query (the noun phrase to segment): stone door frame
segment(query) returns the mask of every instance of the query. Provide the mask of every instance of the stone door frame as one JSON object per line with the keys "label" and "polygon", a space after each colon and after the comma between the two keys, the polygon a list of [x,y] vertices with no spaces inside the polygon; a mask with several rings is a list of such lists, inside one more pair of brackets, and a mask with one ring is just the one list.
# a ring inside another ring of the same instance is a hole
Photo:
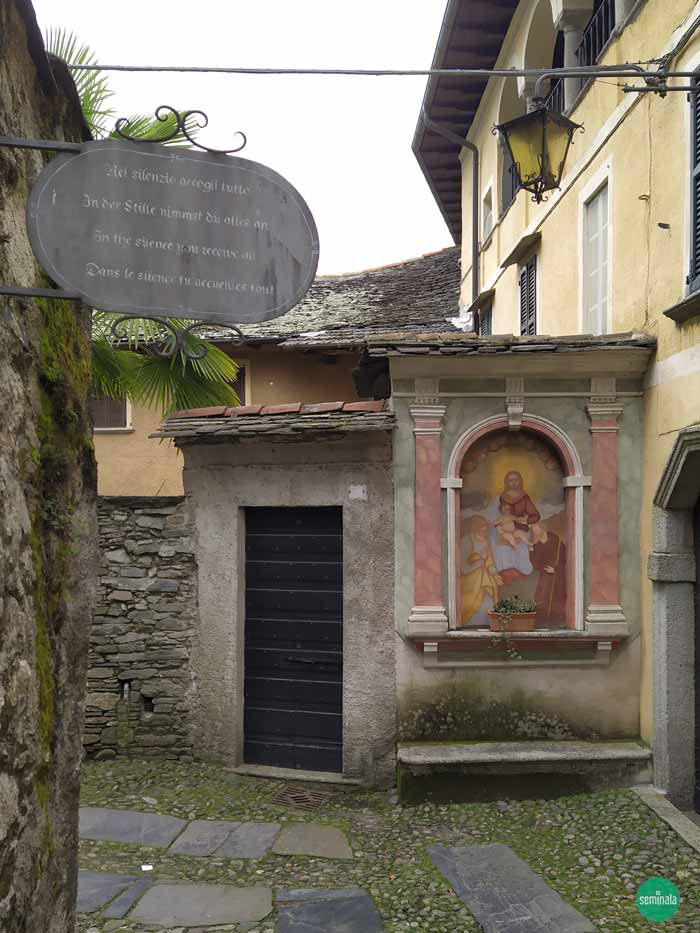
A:
{"label": "stone door frame", "polygon": [[695,598],[696,558],[693,538],[694,512],[700,493],[700,426],[691,426],[680,431],[668,460],[654,499],[652,550],[648,560],[648,575],[653,587],[652,641],[654,736],[654,783],[680,809],[692,809],[695,781]]}

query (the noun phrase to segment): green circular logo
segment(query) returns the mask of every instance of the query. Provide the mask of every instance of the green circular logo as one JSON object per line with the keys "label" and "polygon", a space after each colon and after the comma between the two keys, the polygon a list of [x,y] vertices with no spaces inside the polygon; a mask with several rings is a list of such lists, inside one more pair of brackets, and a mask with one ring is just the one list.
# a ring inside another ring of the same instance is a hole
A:
{"label": "green circular logo", "polygon": [[670,881],[661,877],[654,877],[644,882],[638,889],[636,895],[636,903],[639,911],[646,919],[657,922],[661,922],[672,918],[680,908],[681,898],[678,888]]}

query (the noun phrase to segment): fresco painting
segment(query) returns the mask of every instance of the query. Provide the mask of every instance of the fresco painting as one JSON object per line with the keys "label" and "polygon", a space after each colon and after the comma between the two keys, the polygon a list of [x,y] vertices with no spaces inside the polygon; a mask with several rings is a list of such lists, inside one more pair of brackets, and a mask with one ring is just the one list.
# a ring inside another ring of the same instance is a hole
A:
{"label": "fresco painting", "polygon": [[535,434],[525,431],[514,433],[502,431],[484,437],[469,449],[462,463],[460,581],[460,627],[488,627],[488,611],[502,598],[517,596],[537,603],[537,627],[556,629],[566,627],[566,518],[562,469],[557,453]]}

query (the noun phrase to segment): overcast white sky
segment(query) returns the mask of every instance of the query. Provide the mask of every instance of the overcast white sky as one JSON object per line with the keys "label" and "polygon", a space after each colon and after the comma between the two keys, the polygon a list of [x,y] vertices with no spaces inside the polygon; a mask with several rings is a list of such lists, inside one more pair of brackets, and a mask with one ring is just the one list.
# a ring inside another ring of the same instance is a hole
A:
{"label": "overcast white sky", "polygon": [[[211,120],[200,141],[214,147],[230,148],[237,128],[246,132],[249,142],[242,155],[269,165],[296,186],[314,213],[321,243],[319,273],[334,274],[383,265],[451,245],[452,240],[410,148],[426,78],[112,74],[117,115],[152,112],[161,104],[205,110]],[[364,68],[426,68],[430,66],[446,0],[199,0],[118,0],[33,0],[40,26],[62,26],[76,32],[104,64],[179,64],[225,66]]]}

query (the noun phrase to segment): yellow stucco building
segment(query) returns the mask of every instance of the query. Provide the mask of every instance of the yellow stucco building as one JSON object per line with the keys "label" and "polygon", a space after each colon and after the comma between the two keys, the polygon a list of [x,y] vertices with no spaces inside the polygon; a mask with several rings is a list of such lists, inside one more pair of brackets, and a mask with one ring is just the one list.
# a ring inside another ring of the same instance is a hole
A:
{"label": "yellow stucco building", "polygon": [[[628,93],[623,86],[645,82],[613,77],[564,79],[547,83],[547,105],[585,128],[573,137],[560,188],[539,204],[513,185],[511,165],[493,126],[526,113],[534,95],[534,78],[494,76],[481,83],[434,76],[429,82],[413,148],[446,220],[462,249],[462,308],[474,312],[481,333],[563,335],[644,332],[657,338],[657,351],[646,374],[643,390],[644,413],[643,486],[639,564],[642,600],[640,695],[642,738],[655,743],[657,782],[687,802],[692,794],[694,701],[692,668],[694,620],[686,620],[693,579],[691,504],[700,490],[700,477],[689,491],[694,435],[678,434],[700,421],[700,299],[697,293],[700,225],[694,167],[699,158],[700,117],[688,93]],[[552,67],[662,62],[671,70],[692,72],[700,68],[700,4],[687,0],[517,0],[509,4],[452,0],[448,3],[433,67],[542,69]],[[473,146],[478,150],[478,298],[472,305]],[[676,645],[670,645],[664,624],[675,625]],[[684,721],[677,735],[668,724],[669,718]],[[688,85],[690,78],[670,78],[669,85]],[[453,134],[452,140],[439,135],[438,126]],[[468,140],[461,151],[453,136]],[[667,600],[682,598],[675,610]]]}

